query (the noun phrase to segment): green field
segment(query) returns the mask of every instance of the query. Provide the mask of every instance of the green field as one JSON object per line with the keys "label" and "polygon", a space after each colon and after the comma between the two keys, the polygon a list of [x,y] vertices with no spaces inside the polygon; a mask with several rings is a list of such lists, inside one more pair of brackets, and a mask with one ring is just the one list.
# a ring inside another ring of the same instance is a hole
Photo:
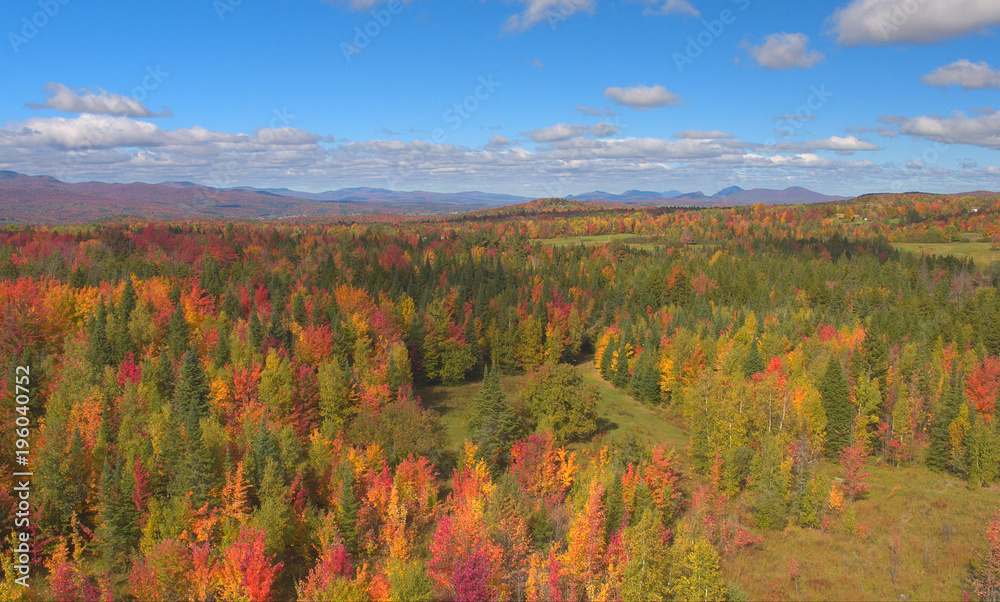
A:
{"label": "green field", "polygon": [[[601,396],[597,412],[604,430],[598,440],[587,444],[577,443],[566,446],[571,449],[578,450],[621,436],[633,434],[645,442],[655,442],[664,441],[676,448],[682,456],[689,439],[685,432],[673,422],[668,410],[646,406],[603,380],[591,361],[585,361],[577,366],[585,382],[597,386]],[[434,386],[419,388],[417,393],[427,407],[439,413],[453,450],[460,452],[468,435],[466,420],[472,399],[480,387],[481,383],[469,383],[453,387]],[[509,399],[516,397],[527,375],[501,376],[501,384]]]}
{"label": "green field", "polygon": [[[864,499],[851,503],[845,501],[845,511],[831,523],[827,531],[790,526],[783,531],[755,532],[766,539],[755,550],[747,551],[725,561],[722,567],[728,583],[737,582],[750,599],[812,599],[853,600],[857,599],[962,600],[969,563],[975,552],[986,545],[985,525],[992,513],[1000,507],[1000,487],[969,489],[963,480],[929,471],[922,466],[894,469],[870,466],[872,488]],[[793,557],[800,565],[798,589],[790,579],[790,565]],[[822,472],[831,478],[838,474],[828,463]],[[894,538],[898,543],[898,556],[892,553]]]}
{"label": "green field", "polygon": [[628,233],[620,233],[622,234],[575,236],[570,236],[550,238],[539,238],[531,239],[531,244],[543,244],[552,246],[593,245],[607,244],[614,240],[622,241],[631,246],[641,247],[649,247],[662,246],[670,244],[664,241],[650,240],[644,237]]}
{"label": "green field", "polygon": [[977,242],[964,241],[960,242],[940,243],[893,243],[894,247],[900,251],[918,254],[935,255],[951,255],[963,258],[972,258],[977,266],[982,267],[988,266],[993,262],[1000,261],[1000,251],[990,249],[992,243],[986,242]]}

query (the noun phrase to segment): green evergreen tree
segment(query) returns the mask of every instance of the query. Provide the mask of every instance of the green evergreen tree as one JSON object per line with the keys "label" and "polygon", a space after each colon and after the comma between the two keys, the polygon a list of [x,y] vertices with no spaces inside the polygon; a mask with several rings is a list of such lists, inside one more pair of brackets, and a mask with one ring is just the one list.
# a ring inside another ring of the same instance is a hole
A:
{"label": "green evergreen tree", "polygon": [[190,329],[184,314],[183,308],[180,304],[176,304],[170,318],[167,329],[166,340],[171,356],[176,359],[180,357],[188,349],[189,345]]}
{"label": "green evergreen tree", "polygon": [[629,368],[628,345],[623,335],[621,339],[614,371],[612,378],[612,384],[618,388],[626,388],[629,384],[630,379]]}
{"label": "green evergreen tree", "polygon": [[965,464],[968,478],[970,485],[985,487],[989,486],[997,476],[1000,465],[1000,433],[995,429],[989,427],[978,414],[974,414],[972,426],[966,437],[966,450]]}
{"label": "green evergreen tree", "polygon": [[192,348],[185,353],[180,371],[179,380],[175,395],[175,401],[181,414],[185,416],[192,412],[199,419],[209,413],[208,402],[210,391],[208,379],[202,366],[196,350]]}
{"label": "green evergreen tree", "polygon": [[844,374],[842,365],[838,359],[832,358],[829,363],[818,388],[820,393],[823,407],[827,416],[827,433],[825,449],[826,455],[831,458],[836,458],[844,447],[850,444],[850,437],[854,412],[850,400],[850,394],[849,385]]}
{"label": "green evergreen tree", "polygon": [[108,335],[108,330],[107,312],[104,300],[102,298],[90,325],[90,331],[88,359],[94,374],[98,379],[105,366],[113,365],[113,350]]}
{"label": "green evergreen tree", "polygon": [[262,324],[255,308],[251,307],[248,329],[248,338],[251,349],[255,351],[259,351],[265,336],[265,330],[263,324]]}
{"label": "green evergreen tree", "polygon": [[926,463],[932,470],[941,471],[948,469],[951,463],[949,428],[953,420],[958,417],[961,406],[964,402],[964,383],[961,379],[954,377],[942,396],[929,428],[929,444],[927,454]]}
{"label": "green evergreen tree", "polygon": [[497,470],[501,469],[506,463],[510,446],[524,431],[517,415],[505,395],[500,384],[499,371],[494,365],[494,369],[486,368],[482,385],[473,398],[468,423],[470,438],[478,446],[480,454],[487,462]]}
{"label": "green evergreen tree", "polygon": [[601,366],[600,370],[602,378],[610,383],[614,375],[614,361],[615,343],[617,342],[610,338],[601,356]]}

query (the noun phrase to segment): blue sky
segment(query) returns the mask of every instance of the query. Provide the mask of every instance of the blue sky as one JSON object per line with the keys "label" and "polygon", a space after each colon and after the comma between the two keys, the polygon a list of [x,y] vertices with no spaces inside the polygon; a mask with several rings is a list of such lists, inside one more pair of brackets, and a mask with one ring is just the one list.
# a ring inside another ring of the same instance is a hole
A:
{"label": "blue sky", "polygon": [[479,190],[534,196],[561,196],[592,190],[717,190],[733,184],[746,188],[802,186],[827,193],[856,194],[875,191],[1000,189],[1000,58],[997,54],[1000,4],[993,0],[864,0],[777,2],[758,0],[328,0],[187,0],[153,3],[100,2],[88,0],[8,0],[0,25],[6,41],[0,51],[0,168],[70,180],[145,181],[188,180],[215,186],[255,185],[314,191],[353,186],[444,191]]}

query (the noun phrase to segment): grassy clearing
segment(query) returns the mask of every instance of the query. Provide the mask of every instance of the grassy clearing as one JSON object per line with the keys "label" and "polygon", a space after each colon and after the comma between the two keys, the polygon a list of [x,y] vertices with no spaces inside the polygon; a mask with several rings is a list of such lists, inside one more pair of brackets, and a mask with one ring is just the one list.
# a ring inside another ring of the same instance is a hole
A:
{"label": "grassy clearing", "polygon": [[630,246],[641,248],[653,248],[673,244],[656,238],[652,239],[629,233],[614,234],[558,237],[552,238],[541,238],[531,239],[531,244],[543,244],[552,246],[595,245],[608,244],[614,240],[619,240]]}
{"label": "grassy clearing", "polygon": [[918,254],[937,255],[952,255],[963,258],[972,258],[978,267],[987,267],[993,262],[1000,261],[1000,251],[990,250],[991,242],[977,242],[965,241],[963,242],[937,243],[893,243],[894,247],[900,251]]}
{"label": "grassy clearing", "polygon": [[[751,599],[920,599],[962,599],[969,560],[986,543],[985,525],[992,513],[1000,507],[1000,487],[971,490],[960,479],[931,472],[922,467],[895,469],[875,467],[870,480],[872,487],[865,499],[845,504],[844,510],[826,531],[791,527],[779,532],[757,532],[765,539],[758,548],[725,561],[723,568],[727,582],[739,584]],[[800,564],[798,589],[790,578],[790,564],[793,557]],[[899,541],[898,561],[893,562],[893,537]],[[828,476],[835,476],[831,465],[827,465]]]}
{"label": "grassy clearing", "polygon": [[[634,434],[645,442],[652,443],[663,441],[676,448],[682,456],[689,439],[684,431],[672,421],[672,417],[667,410],[646,406],[603,380],[591,361],[584,361],[577,366],[585,383],[597,385],[601,398],[596,412],[601,419],[602,433],[591,442],[570,444],[568,448],[577,451],[602,445],[614,438]],[[440,419],[454,450],[460,451],[468,434],[466,422],[472,399],[482,384],[477,382],[453,387],[432,386],[419,388],[417,393],[427,407],[439,413]],[[501,384],[509,399],[517,396],[528,375],[501,376]]]}

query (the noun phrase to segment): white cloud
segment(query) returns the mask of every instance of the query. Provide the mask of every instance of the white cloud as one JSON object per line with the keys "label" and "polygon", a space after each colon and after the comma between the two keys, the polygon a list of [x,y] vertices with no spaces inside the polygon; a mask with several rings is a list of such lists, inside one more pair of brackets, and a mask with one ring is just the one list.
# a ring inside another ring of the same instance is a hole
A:
{"label": "white cloud", "polygon": [[744,47],[751,56],[760,66],[770,69],[784,69],[794,67],[809,68],[814,66],[826,58],[820,51],[808,49],[809,38],[803,33],[774,33],[766,36],[764,43],[758,46],[745,44]]}
{"label": "white cloud", "polygon": [[[777,147],[738,140],[718,130],[680,132],[677,138],[596,138],[617,129],[613,124],[586,126],[565,125],[569,138],[554,135],[556,126],[545,129],[554,139],[528,151],[504,136],[490,132],[491,140],[478,148],[416,140],[343,140],[330,145],[332,138],[293,128],[263,128],[251,133],[217,132],[198,126],[169,130],[149,122],[126,117],[88,114],[73,118],[35,118],[0,126],[0,169],[49,174],[66,180],[144,181],[189,180],[219,187],[243,185],[278,186],[317,190],[353,186],[440,190],[481,189],[556,197],[591,189],[709,189],[708,182],[770,188],[781,182],[831,192],[844,192],[844,187],[873,190],[894,179],[914,183],[908,188],[949,187],[956,189],[989,188],[999,174],[980,169],[937,173],[816,155],[820,151],[846,152],[870,149],[875,145],[847,136]],[[910,127],[905,117],[887,120],[893,128]]]}
{"label": "white cloud", "polygon": [[159,113],[153,111],[136,98],[108,92],[100,88],[95,92],[85,89],[73,90],[63,84],[53,82],[49,82],[44,89],[49,95],[45,102],[40,104],[30,103],[26,106],[33,109],[52,109],[70,113],[83,113],[117,115],[132,117],[165,117],[171,115],[170,111],[165,108]]}
{"label": "white cloud", "polygon": [[210,131],[200,126],[167,131],[152,123],[121,116],[84,114],[74,118],[34,118],[9,124],[0,130],[0,147],[33,148],[46,147],[72,151],[97,149],[162,147],[168,149],[213,153],[238,150],[263,150],[293,146],[314,147],[323,137],[291,127],[258,129],[254,135]]}
{"label": "white cloud", "polygon": [[771,152],[798,152],[831,151],[849,155],[855,151],[871,151],[882,150],[880,146],[850,135],[845,137],[835,136],[823,139],[801,142],[788,142],[771,145],[766,148]]}
{"label": "white cloud", "polygon": [[510,33],[525,31],[543,22],[547,23],[553,27],[577,13],[584,12],[593,14],[595,7],[596,0],[516,0],[525,6],[523,12],[511,16],[504,22],[503,31]]}
{"label": "white cloud", "polygon": [[887,123],[895,123],[902,134],[948,144],[964,144],[996,149],[1000,149],[1000,110],[975,117],[970,117],[961,112],[956,112],[950,119],[936,116],[921,116],[913,118],[885,118]]}
{"label": "white cloud", "polygon": [[502,148],[507,147],[512,145],[512,143],[507,137],[497,134],[495,134],[491,139],[485,146],[488,148]]}
{"label": "white cloud", "polygon": [[671,92],[661,85],[648,86],[637,85],[628,88],[614,87],[607,88],[604,93],[606,97],[615,102],[634,109],[643,110],[670,105],[678,105],[684,103],[676,94]]}
{"label": "white cloud", "polygon": [[730,133],[717,130],[705,131],[688,129],[673,135],[674,138],[701,140],[729,139],[734,137],[734,135]]}
{"label": "white cloud", "polygon": [[901,43],[929,43],[970,33],[985,31],[988,27],[1000,24],[1000,3],[995,0],[853,0],[849,5],[836,11],[830,18],[831,32],[837,36],[837,43],[844,45],[877,45]]}
{"label": "white cloud", "polygon": [[611,136],[621,131],[621,127],[604,121],[591,125],[583,125],[560,123],[556,125],[534,130],[521,132],[526,135],[535,143],[551,143],[586,135],[601,137]]}
{"label": "white cloud", "polygon": [[647,15],[666,15],[681,14],[696,17],[700,17],[700,12],[693,6],[689,0],[632,0],[646,5],[647,7],[643,12]]}
{"label": "white cloud", "polygon": [[921,81],[926,84],[941,87],[946,87],[952,85],[958,85],[967,90],[993,88],[1000,89],[1000,70],[993,70],[987,62],[983,61],[974,63],[966,59],[961,59],[953,63],[940,67],[933,72],[921,77]]}

